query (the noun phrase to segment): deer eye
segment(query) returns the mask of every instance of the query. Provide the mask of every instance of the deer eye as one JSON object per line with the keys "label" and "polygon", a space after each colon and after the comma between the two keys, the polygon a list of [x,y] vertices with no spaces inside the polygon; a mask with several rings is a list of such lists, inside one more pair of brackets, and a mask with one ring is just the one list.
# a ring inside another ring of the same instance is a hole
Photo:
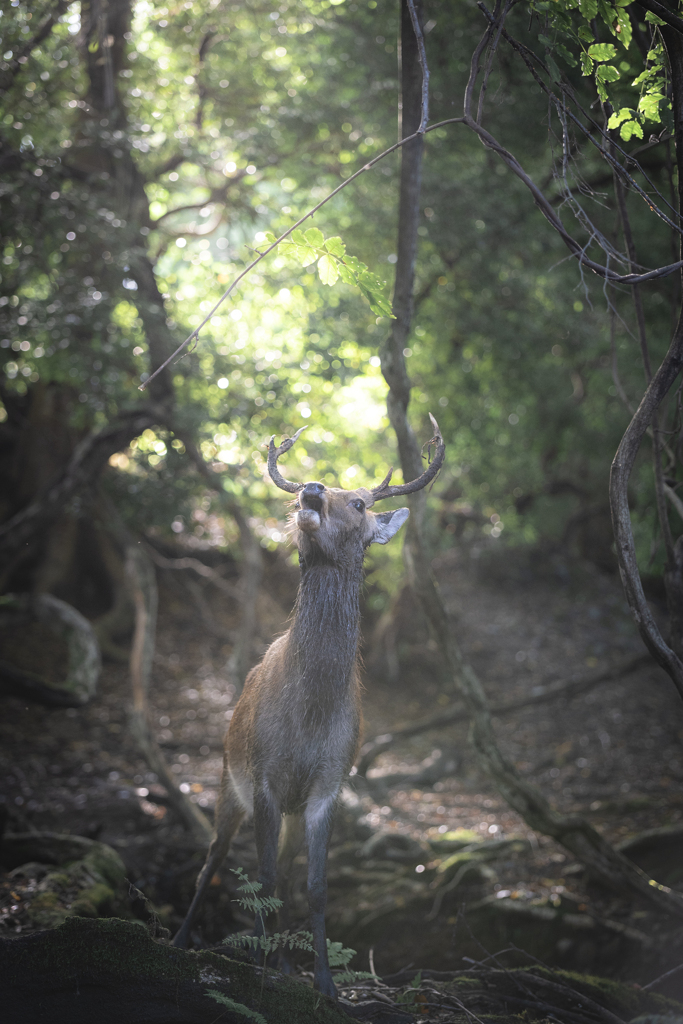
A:
{"label": "deer eye", "polygon": [[351,502],[354,508],[361,512],[365,511],[365,504],[363,500],[358,499]]}

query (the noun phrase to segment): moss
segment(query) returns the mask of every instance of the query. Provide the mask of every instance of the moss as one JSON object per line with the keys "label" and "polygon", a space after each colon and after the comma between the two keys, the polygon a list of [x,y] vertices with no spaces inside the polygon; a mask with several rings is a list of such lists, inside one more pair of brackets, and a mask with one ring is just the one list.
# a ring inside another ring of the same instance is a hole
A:
{"label": "moss", "polygon": [[97,917],[112,907],[115,895],[113,890],[104,883],[97,883],[82,892],[72,904],[70,910],[71,915],[83,917]]}
{"label": "moss", "polygon": [[563,970],[552,971],[541,968],[533,968],[534,972],[552,978],[564,978],[570,986],[584,993],[602,1005],[627,1018],[650,1013],[660,1014],[665,1013],[680,1015],[683,1011],[683,1004],[658,994],[646,992],[619,981],[598,976]]}
{"label": "moss", "polygon": [[142,926],[116,919],[91,919],[70,917],[57,929],[2,943],[4,967],[2,982],[14,991],[29,991],[31,986],[38,985],[45,991],[64,986],[64,979],[78,976],[80,985],[106,989],[125,999],[126,992],[139,991],[142,986],[173,1002],[179,992],[182,997],[203,1000],[208,989],[219,989],[235,1001],[257,1009],[273,1024],[341,1024],[349,1019],[331,1002],[301,983],[272,971],[267,972],[261,1000],[261,972],[248,963],[239,962],[210,951],[194,952],[178,949],[153,941]]}

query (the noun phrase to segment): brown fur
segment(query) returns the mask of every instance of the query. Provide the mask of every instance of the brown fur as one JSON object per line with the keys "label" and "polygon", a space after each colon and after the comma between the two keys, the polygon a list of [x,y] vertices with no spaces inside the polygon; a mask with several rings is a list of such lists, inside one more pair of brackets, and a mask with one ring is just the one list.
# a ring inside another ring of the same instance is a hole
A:
{"label": "brown fur", "polygon": [[[327,849],[338,793],[358,753],[361,729],[360,686],[358,663],[360,631],[359,593],[362,580],[364,552],[371,542],[387,543],[408,517],[408,509],[376,514],[367,510],[373,499],[367,490],[347,491],[312,482],[300,489],[292,528],[299,553],[301,581],[289,631],[272,643],[260,664],[250,671],[226,736],[223,775],[215,819],[216,833],[197,883],[197,893],[174,943],[186,946],[192,924],[208,884],[225,856],[232,838],[246,814],[254,813],[260,879],[265,896],[273,893],[278,874],[278,889],[285,890],[300,826],[289,818],[300,820],[308,848],[308,894],[315,951],[314,986],[331,997],[336,995],[328,963],[324,924]],[[276,867],[278,838],[283,814],[288,824],[279,863]]]}

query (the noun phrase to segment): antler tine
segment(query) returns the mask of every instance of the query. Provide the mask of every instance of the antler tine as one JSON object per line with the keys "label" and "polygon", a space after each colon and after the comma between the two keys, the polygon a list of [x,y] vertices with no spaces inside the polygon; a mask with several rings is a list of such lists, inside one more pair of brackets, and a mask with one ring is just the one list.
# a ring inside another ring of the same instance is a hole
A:
{"label": "antler tine", "polygon": [[290,493],[297,493],[303,485],[302,483],[294,483],[287,480],[283,477],[277,465],[278,458],[290,450],[307,425],[306,423],[295,433],[293,437],[285,439],[277,449],[274,444],[274,434],[270,439],[268,451],[268,468],[269,474],[273,482],[280,488]]}
{"label": "antler tine", "polygon": [[435,478],[443,463],[445,454],[445,445],[437,421],[430,412],[430,418],[434,431],[434,436],[428,443],[435,443],[437,447],[435,457],[421,476],[412,481],[402,485],[388,486],[392,470],[378,487],[374,488],[371,492],[375,501],[390,497],[413,493],[422,489],[426,486]]}

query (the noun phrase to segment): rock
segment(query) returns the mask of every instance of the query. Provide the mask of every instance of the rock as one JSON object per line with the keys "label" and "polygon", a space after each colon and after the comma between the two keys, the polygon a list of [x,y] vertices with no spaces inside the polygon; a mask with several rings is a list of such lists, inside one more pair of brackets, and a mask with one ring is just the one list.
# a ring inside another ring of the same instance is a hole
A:
{"label": "rock", "polygon": [[94,696],[101,671],[101,655],[96,635],[89,621],[69,604],[49,594],[43,594],[34,599],[29,594],[0,596],[0,690],[56,706],[82,706]]}
{"label": "rock", "polygon": [[123,917],[132,917],[127,893],[125,865],[117,853],[109,846],[83,837],[53,833],[5,834],[0,847],[0,863],[8,872],[9,888],[18,894],[18,910],[5,924],[24,932],[60,926],[68,917],[77,916],[95,918],[115,913]]}

